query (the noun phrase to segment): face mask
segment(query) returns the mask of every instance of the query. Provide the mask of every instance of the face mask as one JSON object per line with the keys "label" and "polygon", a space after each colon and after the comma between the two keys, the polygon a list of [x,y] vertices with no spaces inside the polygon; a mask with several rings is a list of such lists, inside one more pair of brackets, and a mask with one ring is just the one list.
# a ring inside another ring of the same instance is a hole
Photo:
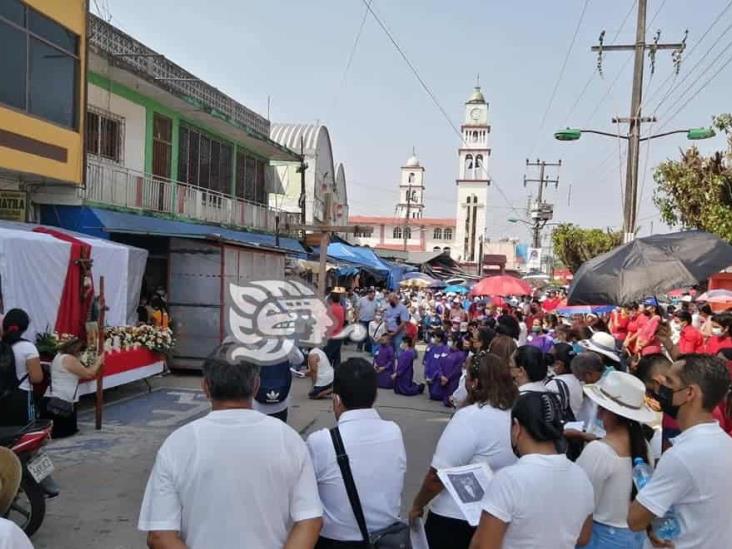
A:
{"label": "face mask", "polygon": [[401,343],[400,345],[400,349],[402,350],[406,350],[408,347],[409,346],[405,343]]}
{"label": "face mask", "polygon": [[397,305],[398,304],[394,302],[390,302],[390,306],[393,308],[395,308]]}
{"label": "face mask", "polygon": [[713,329],[712,327],[712,335],[717,336],[722,336],[723,334],[723,328],[714,327]]}
{"label": "face mask", "polygon": [[542,328],[537,326],[538,327],[532,327],[532,332],[537,334],[542,332]]}
{"label": "face mask", "polygon": [[448,345],[449,348],[454,348],[455,346],[455,342],[453,341],[448,341],[447,345]]}
{"label": "face mask", "polygon": [[681,405],[674,405],[673,402],[674,391],[670,388],[664,385],[661,385],[658,391],[654,395],[660,406],[662,411],[670,417],[675,419],[678,415]]}
{"label": "face mask", "polygon": [[432,345],[436,344],[437,340],[435,337],[431,337],[430,340],[430,344],[432,344]]}

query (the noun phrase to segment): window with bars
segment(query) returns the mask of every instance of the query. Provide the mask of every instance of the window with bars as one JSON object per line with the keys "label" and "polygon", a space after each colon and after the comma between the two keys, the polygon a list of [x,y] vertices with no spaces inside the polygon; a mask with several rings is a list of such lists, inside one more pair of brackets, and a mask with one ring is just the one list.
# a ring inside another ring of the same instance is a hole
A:
{"label": "window with bars", "polygon": [[[179,135],[178,180],[193,185],[219,192],[227,195],[231,193],[233,150],[232,145],[214,138],[188,126],[181,125]],[[237,157],[237,173],[240,170]],[[237,179],[237,193],[239,184]]]}
{"label": "window with bars", "polygon": [[124,119],[111,114],[97,110],[88,110],[86,118],[86,145],[88,153],[118,163],[123,163],[124,123]]}
{"label": "window with bars", "polygon": [[445,228],[443,232],[443,239],[446,240],[452,240],[453,236],[453,232],[451,228]]}

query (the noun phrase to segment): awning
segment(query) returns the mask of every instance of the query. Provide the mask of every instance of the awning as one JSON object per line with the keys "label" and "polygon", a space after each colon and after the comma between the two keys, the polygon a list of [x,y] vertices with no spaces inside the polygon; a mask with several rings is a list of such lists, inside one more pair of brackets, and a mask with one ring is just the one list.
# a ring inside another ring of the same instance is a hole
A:
{"label": "awning", "polygon": [[371,249],[367,248],[351,246],[338,242],[329,244],[327,256],[336,260],[360,266],[374,273],[381,275],[385,277],[389,275],[390,269]]}
{"label": "awning", "polygon": [[110,239],[110,233],[119,233],[204,239],[225,242],[245,246],[298,254],[304,254],[304,249],[297,239],[279,236],[279,244],[275,235],[234,230],[219,226],[188,222],[145,215],[81,206],[43,205],[41,217],[43,223],[56,226],[106,239]]}

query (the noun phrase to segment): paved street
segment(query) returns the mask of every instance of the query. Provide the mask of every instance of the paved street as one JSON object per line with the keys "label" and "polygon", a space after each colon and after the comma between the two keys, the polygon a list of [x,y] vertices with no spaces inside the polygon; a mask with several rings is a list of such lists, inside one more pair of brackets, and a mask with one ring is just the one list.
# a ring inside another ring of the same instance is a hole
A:
{"label": "paved street", "polygon": [[[98,433],[93,427],[93,409],[87,409],[80,414],[81,434],[71,438],[52,442],[47,449],[57,468],[54,477],[62,488],[61,496],[48,502],[46,520],[32,540],[37,548],[69,549],[78,547],[116,549],[130,549],[144,546],[144,537],[136,529],[137,516],[146,481],[157,449],[167,435],[177,427],[205,414],[209,407],[200,389],[201,375],[182,373],[152,380],[152,393],[142,382],[106,392],[109,403],[105,410],[104,429]],[[403,397],[381,389],[377,402],[382,417],[398,422],[404,434],[408,458],[408,466],[403,507],[407,507],[419,486],[438,438],[451,413],[440,404],[428,401],[425,397]],[[304,436],[318,429],[332,426],[333,418],[329,400],[311,401],[306,398],[310,380],[295,379],[289,424]]]}

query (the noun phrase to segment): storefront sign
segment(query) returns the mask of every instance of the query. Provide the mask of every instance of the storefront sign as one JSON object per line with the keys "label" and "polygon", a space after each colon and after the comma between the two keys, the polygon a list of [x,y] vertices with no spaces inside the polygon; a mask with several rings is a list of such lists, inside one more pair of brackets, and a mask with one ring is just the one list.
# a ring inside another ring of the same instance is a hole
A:
{"label": "storefront sign", "polygon": [[23,222],[26,222],[26,210],[27,196],[25,192],[21,191],[0,190],[0,219]]}

